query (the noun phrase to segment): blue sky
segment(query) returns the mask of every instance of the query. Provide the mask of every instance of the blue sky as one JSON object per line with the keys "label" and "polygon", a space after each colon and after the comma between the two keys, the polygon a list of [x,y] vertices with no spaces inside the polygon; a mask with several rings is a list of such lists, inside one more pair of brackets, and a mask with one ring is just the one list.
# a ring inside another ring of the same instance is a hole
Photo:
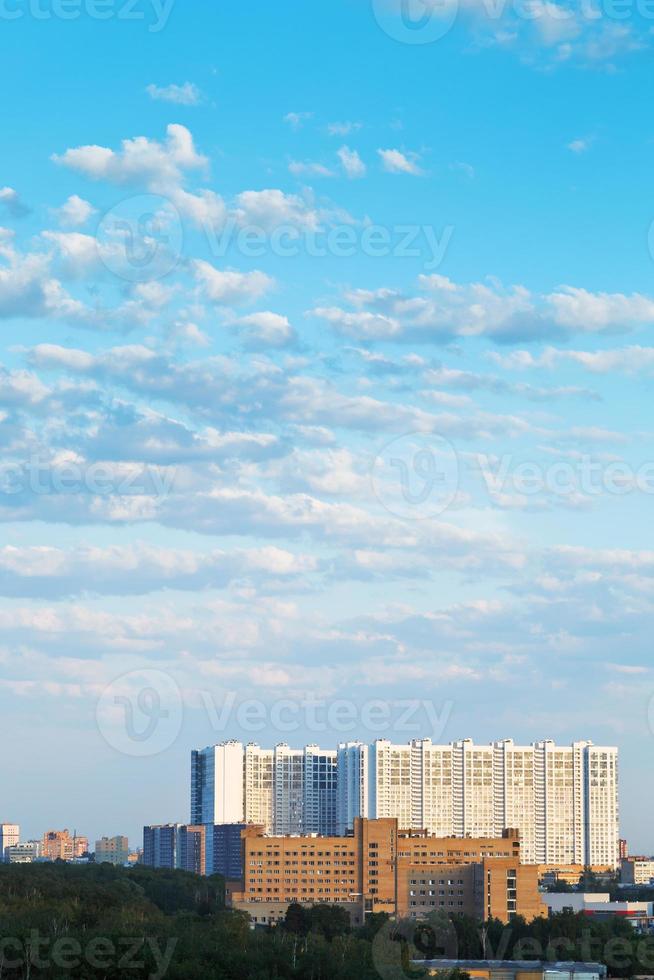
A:
{"label": "blue sky", "polygon": [[[20,821],[27,837],[64,825],[92,836],[127,832],[136,843],[142,824],[187,818],[189,750],[225,737],[333,745],[342,738],[589,739],[621,747],[623,830],[637,850],[652,850],[650,697],[654,553],[649,534],[654,478],[651,402],[654,316],[650,19],[645,5],[503,4],[408,4],[423,30],[405,28],[396,0],[234,5],[108,3],[100,21],[91,2],[59,4],[3,4],[0,69],[6,100],[0,182],[0,438],[4,450],[0,467],[0,708],[12,751],[3,753],[4,819]],[[125,699],[132,703],[137,730],[155,733],[142,741],[125,736]],[[318,725],[306,699],[320,700]],[[253,728],[243,702],[256,702]],[[412,702],[408,728],[399,702]]]}

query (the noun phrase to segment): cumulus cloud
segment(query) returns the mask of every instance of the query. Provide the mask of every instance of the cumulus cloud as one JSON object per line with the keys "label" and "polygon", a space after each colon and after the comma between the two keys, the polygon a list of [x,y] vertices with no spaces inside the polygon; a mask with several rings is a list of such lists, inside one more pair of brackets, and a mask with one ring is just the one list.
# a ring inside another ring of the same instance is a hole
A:
{"label": "cumulus cloud", "polygon": [[96,213],[94,208],[89,202],[77,195],[71,195],[61,207],[55,210],[55,213],[61,226],[66,229],[80,227],[87,223],[91,216]]}
{"label": "cumulus cloud", "polygon": [[625,332],[654,322],[654,300],[641,294],[593,293],[580,287],[562,286],[550,293],[533,293],[524,286],[504,287],[492,280],[487,283],[459,284],[439,274],[418,276],[419,294],[405,294],[391,288],[350,290],[346,295],[354,310],[337,307],[319,307],[312,312],[349,336],[370,339],[393,338],[410,340],[421,339],[444,342],[454,337],[488,337],[500,343],[514,343],[580,334]]}
{"label": "cumulus cloud", "polygon": [[114,184],[145,184],[149,189],[156,191],[181,182],[186,171],[201,170],[207,166],[207,159],[196,151],[192,135],[186,127],[178,124],[171,124],[167,127],[165,140],[159,141],[142,136],[123,140],[119,151],[97,145],[87,145],[68,149],[62,154],[53,154],[54,162],[73,170],[93,180],[105,180]]}
{"label": "cumulus cloud", "polygon": [[194,276],[207,298],[213,302],[226,305],[234,303],[252,303],[274,287],[274,280],[266,274],[260,271],[255,271],[244,273],[233,270],[222,270],[203,260],[198,259],[193,262]]}
{"label": "cumulus cloud", "polygon": [[279,348],[288,346],[294,343],[296,339],[296,334],[287,317],[270,311],[264,311],[251,314],[236,319],[232,322],[242,334],[248,346],[255,347],[264,347]]}

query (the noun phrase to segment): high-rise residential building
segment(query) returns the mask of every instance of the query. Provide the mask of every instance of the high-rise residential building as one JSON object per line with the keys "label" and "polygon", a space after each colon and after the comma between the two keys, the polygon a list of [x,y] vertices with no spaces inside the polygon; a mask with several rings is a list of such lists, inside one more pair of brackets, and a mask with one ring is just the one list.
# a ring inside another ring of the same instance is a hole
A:
{"label": "high-rise residential building", "polygon": [[58,860],[69,861],[82,857],[88,853],[89,845],[88,838],[79,835],[75,832],[71,835],[67,828],[61,831],[49,830],[44,834],[42,842],[42,855],[44,859],[54,861]]}
{"label": "high-rise residential building", "polygon": [[334,836],[337,830],[337,750],[324,750],[315,745],[308,745],[304,751],[304,793],[303,816],[303,832],[307,834],[314,833],[325,836]]}
{"label": "high-rise residential building", "polygon": [[366,818],[369,814],[369,746],[360,742],[350,742],[339,745],[337,752],[337,833],[342,836],[349,829],[353,828],[355,817],[360,816]]}
{"label": "high-rise residential building", "polygon": [[191,821],[197,824],[251,823],[263,827],[265,833],[280,835],[311,833],[327,835],[352,830],[355,817],[396,818],[402,828],[424,830],[439,837],[494,837],[510,826],[520,830],[523,842],[523,862],[553,866],[589,865],[599,867],[617,867],[619,830],[617,749],[580,741],[564,747],[548,740],[523,746],[509,739],[478,746],[470,738],[441,746],[423,738],[399,746],[381,738],[369,746],[358,742],[342,743],[336,752],[312,745],[296,750],[283,743],[272,749],[232,742],[193,753]]}
{"label": "high-rise residential building", "polygon": [[95,842],[95,863],[108,863],[121,866],[127,864],[129,856],[129,845],[127,836],[116,836],[112,837],[103,837]]}
{"label": "high-rise residential building", "polygon": [[274,759],[274,798],[273,829],[275,834],[280,835],[299,834],[303,833],[304,817],[304,791],[305,757],[303,749],[293,749],[284,743],[275,746]]}
{"label": "high-rise residential building", "polygon": [[212,872],[207,861],[207,841],[211,834],[210,828],[204,825],[175,824],[145,826],[143,830],[143,865],[147,867],[184,870],[200,875]]}
{"label": "high-rise residential building", "polygon": [[[241,878],[243,873],[242,846],[241,833],[247,825],[243,823],[239,824],[216,825],[212,828],[208,828],[207,847],[207,874],[213,873],[222,875],[226,880],[236,880]],[[209,853],[209,841],[211,841],[211,853]]]}
{"label": "high-rise residential building", "polygon": [[523,841],[523,862],[536,864],[618,866],[619,825],[617,748],[595,746],[589,742],[577,742],[570,746],[559,746],[550,740],[519,747],[510,739],[479,747],[468,739],[446,745],[435,745],[427,738],[396,746],[385,740],[378,740],[364,753],[364,746],[352,743],[338,747],[338,826],[341,833],[353,826],[354,817],[367,815],[371,818],[397,817],[402,828],[424,829],[435,836],[477,837],[498,835],[507,827],[519,828]]}
{"label": "high-rise residential building", "polygon": [[191,778],[191,822],[199,824],[224,824],[244,822],[263,826],[268,834],[335,833],[337,817],[337,752],[312,745],[296,750],[281,742],[273,749],[264,749],[253,742],[244,748],[240,742],[228,742],[192,753]]}
{"label": "high-rise residential building", "polygon": [[169,824],[165,825],[153,825],[145,826],[143,830],[143,863],[145,867],[174,869],[179,867],[178,844],[178,832],[181,825],[177,824]]}
{"label": "high-rise residential building", "polygon": [[6,848],[18,845],[20,841],[20,828],[18,824],[6,823],[0,823],[0,861],[7,861],[6,852]]}
{"label": "high-rise residential building", "polygon": [[243,822],[245,810],[244,791],[244,751],[242,743],[235,741],[231,741],[192,752],[191,803],[191,824],[206,824]]}
{"label": "high-rise residential building", "polygon": [[263,826],[267,833],[272,833],[274,826],[274,791],[275,749],[263,749],[259,745],[252,743],[246,746],[245,750],[244,775],[245,797],[244,803],[245,809],[244,816],[245,822]]}

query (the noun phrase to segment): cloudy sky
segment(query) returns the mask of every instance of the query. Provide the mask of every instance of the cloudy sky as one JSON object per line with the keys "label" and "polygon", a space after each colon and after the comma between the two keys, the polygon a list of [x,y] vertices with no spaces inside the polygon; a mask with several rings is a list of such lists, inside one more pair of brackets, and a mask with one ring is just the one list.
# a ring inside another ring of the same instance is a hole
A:
{"label": "cloudy sky", "polygon": [[6,94],[0,179],[0,521],[0,710],[3,721],[2,820],[20,821],[26,838],[63,825],[92,836],[127,832],[136,844],[142,823],[187,819],[189,750],[226,738],[297,745],[360,738],[588,739],[621,747],[623,829],[636,849],[651,851],[654,546],[651,536],[654,472],[652,412],[654,297],[650,22],[632,4],[477,3],[373,0],[236,4],[164,3],[24,3],[2,11],[0,72]]}

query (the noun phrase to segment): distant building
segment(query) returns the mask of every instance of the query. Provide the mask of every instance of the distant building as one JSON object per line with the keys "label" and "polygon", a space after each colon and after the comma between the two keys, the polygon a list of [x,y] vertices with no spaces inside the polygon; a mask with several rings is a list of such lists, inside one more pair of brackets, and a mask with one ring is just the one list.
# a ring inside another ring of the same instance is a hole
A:
{"label": "distant building", "polygon": [[43,847],[42,841],[29,841],[25,843],[19,843],[5,848],[5,861],[12,864],[22,864],[33,863],[38,860],[42,859]]}
{"label": "distant building", "polygon": [[127,864],[129,855],[129,845],[127,836],[116,836],[112,837],[103,837],[95,842],[95,863],[108,863],[121,866]]}
{"label": "distant building", "polygon": [[609,893],[547,893],[542,896],[550,914],[569,911],[576,913],[582,913],[590,917],[603,917],[607,918],[618,916],[629,921],[638,932],[649,932],[654,926],[654,903],[647,902],[611,901]]}
{"label": "distant building", "polygon": [[89,849],[87,837],[80,836],[75,833],[71,836],[67,828],[61,831],[51,830],[46,832],[43,837],[42,844],[42,855],[44,859],[53,861],[57,860],[72,861],[87,854]]}
{"label": "distant building", "polygon": [[402,831],[395,818],[372,819],[356,818],[352,836],[265,836],[260,827],[246,826],[243,832],[243,885],[228,890],[231,907],[248,912],[257,925],[279,921],[292,901],[308,905],[319,903],[340,904],[349,911],[352,922],[359,925],[367,913],[384,911],[398,917],[421,917],[433,911],[467,914],[486,919],[493,917],[508,922],[519,914],[530,920],[546,912],[538,888],[538,868],[520,862],[521,846],[518,831],[507,830],[502,837],[478,839],[441,838],[429,836],[423,831]]}
{"label": "distant building", "polygon": [[621,883],[627,885],[648,885],[654,883],[654,858],[646,857],[633,857],[624,859],[621,863]]}
{"label": "distant building", "polygon": [[457,969],[467,974],[474,980],[605,980],[608,972],[607,967],[602,964],[546,961],[506,961],[498,960],[484,961],[452,960],[440,959],[438,960],[414,960],[412,964],[428,976],[434,976]]}
{"label": "distant building", "polygon": [[166,825],[155,825],[145,826],[143,832],[143,864],[148,867],[155,868],[166,868],[173,869],[178,867],[178,828],[182,825],[176,824],[168,824]]}
{"label": "distant building", "polygon": [[143,864],[148,867],[186,870],[198,874],[206,874],[206,846],[207,828],[203,825],[166,824],[145,826],[143,833]]}
{"label": "distant building", "polygon": [[207,868],[207,873],[219,874],[229,880],[237,880],[242,878],[243,872],[241,831],[247,826],[243,823],[218,825],[208,828],[211,841],[211,852],[208,845]]}
{"label": "distant building", "polygon": [[628,841],[625,839],[619,839],[619,857],[621,861],[629,857],[629,850]]}
{"label": "distant building", "polygon": [[203,876],[207,872],[206,859],[206,840],[208,828],[203,825],[183,825],[178,828],[178,868]]}
{"label": "distant building", "polygon": [[438,745],[427,739],[416,739],[404,745],[380,739],[369,745],[356,742],[342,743],[336,751],[312,745],[297,750],[282,742],[273,749],[231,741],[192,752],[191,817],[192,824],[225,824],[242,822],[264,826],[267,833],[277,835],[319,833],[329,835],[351,831],[355,818],[396,818],[401,828],[423,829],[439,837],[495,837],[506,827],[519,828],[523,843],[523,863],[546,866],[570,866],[617,869],[619,861],[618,748],[597,746],[588,740],[560,746],[550,740],[519,746],[509,739],[482,746],[469,739]]}
{"label": "distant building", "polygon": [[20,828],[18,824],[4,823],[0,823],[0,861],[7,860],[5,852],[7,848],[17,845],[20,840]]}

